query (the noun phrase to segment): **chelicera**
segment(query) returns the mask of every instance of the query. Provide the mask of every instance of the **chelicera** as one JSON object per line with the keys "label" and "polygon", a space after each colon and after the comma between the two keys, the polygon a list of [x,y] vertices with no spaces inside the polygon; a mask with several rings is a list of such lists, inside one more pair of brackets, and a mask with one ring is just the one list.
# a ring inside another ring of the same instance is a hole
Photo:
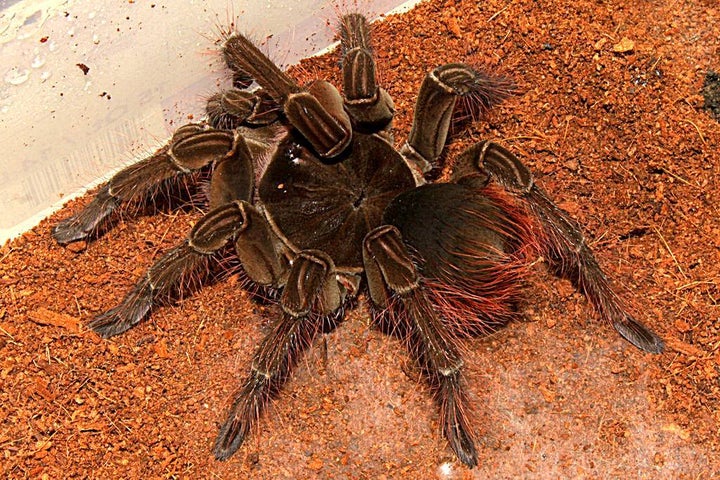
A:
{"label": "chelicera", "polygon": [[460,63],[441,65],[427,75],[420,88],[411,132],[402,147],[396,148],[390,131],[395,107],[388,93],[378,85],[366,18],[352,13],[340,21],[343,94],[323,79],[302,87],[270,61],[260,50],[242,35],[232,35],[224,42],[223,55],[234,77],[234,87],[209,98],[206,122],[182,126],[158,152],[116,174],[81,212],[57,225],[52,234],[61,245],[93,236],[118,211],[131,204],[152,199],[158,186],[193,177],[193,172],[210,171],[207,212],[196,224],[183,243],[165,253],[117,306],[92,319],[88,326],[104,338],[120,334],[147,317],[154,306],[175,293],[189,273],[206,267],[205,259],[222,254],[230,244],[254,288],[262,288],[277,306],[277,320],[256,351],[247,378],[237,394],[215,442],[214,455],[221,460],[229,458],[247,438],[270,399],[281,390],[298,358],[321,333],[342,321],[344,312],[360,296],[369,301],[374,322],[384,330],[403,338],[440,411],[441,429],[457,457],[470,468],[478,463],[458,342],[464,337],[491,331],[516,317],[524,279],[533,261],[541,255],[555,274],[570,279],[625,339],[644,351],[661,353],[664,342],[630,315],[596,262],[575,222],[549,199],[522,162],[505,148],[489,140],[470,147],[455,159],[447,183],[431,182],[431,172],[442,170],[441,159],[457,100],[463,98],[480,113],[503,100],[512,92],[509,82]]}

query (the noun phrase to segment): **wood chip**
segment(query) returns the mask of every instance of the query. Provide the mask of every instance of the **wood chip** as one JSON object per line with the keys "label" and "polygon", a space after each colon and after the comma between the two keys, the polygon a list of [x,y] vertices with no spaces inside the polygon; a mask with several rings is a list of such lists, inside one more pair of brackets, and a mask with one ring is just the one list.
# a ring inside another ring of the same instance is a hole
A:
{"label": "wood chip", "polygon": [[701,358],[705,356],[705,352],[701,349],[693,345],[687,343],[675,338],[669,337],[665,339],[667,347],[675,351],[686,355],[690,357]]}
{"label": "wood chip", "polygon": [[552,403],[555,401],[556,397],[556,393],[547,386],[542,384],[538,386],[538,389],[547,403]]}
{"label": "wood chip", "polygon": [[308,463],[308,468],[312,470],[318,471],[322,469],[324,465],[324,464],[322,460],[317,458],[312,458]]}
{"label": "wood chip", "polygon": [[461,37],[462,33],[457,21],[455,17],[448,17],[446,21],[446,24],[448,29],[453,35],[457,37]]}
{"label": "wood chip", "polygon": [[673,433],[683,440],[689,440],[691,434],[676,424],[671,424],[663,425],[662,429],[663,431]]}
{"label": "wood chip", "polygon": [[44,326],[56,326],[64,328],[74,333],[80,332],[80,320],[72,316],[65,314],[52,311],[45,308],[40,308],[29,313],[28,318],[35,323]]}
{"label": "wood chip", "polygon": [[172,357],[171,353],[168,351],[167,344],[165,339],[161,339],[161,340],[155,343],[153,347],[156,354],[161,358],[168,358]]}
{"label": "wood chip", "polygon": [[634,41],[633,41],[626,37],[623,37],[618,43],[613,46],[613,51],[617,53],[625,53],[630,52],[634,50],[635,45]]}

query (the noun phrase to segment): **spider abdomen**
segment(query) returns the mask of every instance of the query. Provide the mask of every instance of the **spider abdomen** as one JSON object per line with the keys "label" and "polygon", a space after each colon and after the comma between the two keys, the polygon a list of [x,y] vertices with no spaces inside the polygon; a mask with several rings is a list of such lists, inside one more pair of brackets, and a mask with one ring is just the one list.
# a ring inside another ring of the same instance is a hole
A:
{"label": "spider abdomen", "polygon": [[384,213],[383,221],[399,228],[405,242],[413,254],[423,276],[423,283],[432,301],[444,317],[458,333],[476,333],[494,330],[516,316],[516,305],[521,297],[523,281],[537,252],[533,224],[525,212],[497,187],[489,186],[481,189],[459,184],[430,184],[405,192],[391,202]]}

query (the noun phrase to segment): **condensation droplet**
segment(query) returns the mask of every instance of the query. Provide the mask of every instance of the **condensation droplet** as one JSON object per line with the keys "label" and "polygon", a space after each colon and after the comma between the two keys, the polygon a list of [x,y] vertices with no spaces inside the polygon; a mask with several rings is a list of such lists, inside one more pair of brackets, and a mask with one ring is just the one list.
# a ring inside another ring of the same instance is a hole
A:
{"label": "condensation droplet", "polygon": [[93,43],[95,44],[99,44],[99,36],[96,34],[94,34],[92,38]]}
{"label": "condensation droplet", "polygon": [[18,67],[14,67],[7,72],[4,77],[5,82],[14,85],[19,85],[25,82],[29,77],[30,71],[27,69],[19,69]]}
{"label": "condensation droplet", "polygon": [[46,58],[42,55],[36,55],[33,60],[31,64],[31,67],[35,69],[42,67],[46,62]]}

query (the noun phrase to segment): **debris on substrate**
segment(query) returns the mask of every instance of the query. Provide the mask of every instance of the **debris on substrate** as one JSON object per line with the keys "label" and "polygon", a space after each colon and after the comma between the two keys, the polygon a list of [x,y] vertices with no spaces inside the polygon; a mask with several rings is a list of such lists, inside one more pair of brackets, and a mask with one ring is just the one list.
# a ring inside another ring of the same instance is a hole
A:
{"label": "debris on substrate", "polygon": [[706,74],[704,84],[702,90],[702,94],[704,98],[704,107],[716,120],[720,121],[720,74],[713,71],[708,71]]}
{"label": "debris on substrate", "polygon": [[[359,307],[311,350],[252,438],[226,463],[211,456],[213,438],[257,344],[276,311],[251,301],[235,275],[155,312],[151,319],[113,340],[101,340],[82,326],[89,318],[114,305],[159,254],[181,240],[199,216],[186,210],[123,220],[102,238],[74,248],[59,247],[50,239],[49,227],[90,201],[83,197],[0,251],[0,477],[9,478],[711,478],[720,476],[720,287],[720,155],[720,125],[703,110],[702,84],[719,53],[719,10],[713,2],[592,1],[433,1],[374,25],[374,42],[381,78],[399,110],[394,132],[399,142],[407,134],[415,95],[425,73],[441,63],[461,61],[479,64],[516,79],[522,93],[480,121],[454,130],[448,158],[479,139],[496,138],[524,159],[557,202],[579,220],[599,260],[643,322],[667,339],[667,353],[658,356],[643,354],[620,339],[608,325],[600,324],[584,299],[569,284],[545,274],[541,264],[528,292],[525,319],[490,337],[470,340],[465,345],[467,378],[475,410],[480,466],[468,471],[453,456],[439,432],[436,409],[412,369],[400,343],[370,328],[367,310]],[[336,53],[303,62],[293,73],[303,80],[324,75],[339,85]]]}

